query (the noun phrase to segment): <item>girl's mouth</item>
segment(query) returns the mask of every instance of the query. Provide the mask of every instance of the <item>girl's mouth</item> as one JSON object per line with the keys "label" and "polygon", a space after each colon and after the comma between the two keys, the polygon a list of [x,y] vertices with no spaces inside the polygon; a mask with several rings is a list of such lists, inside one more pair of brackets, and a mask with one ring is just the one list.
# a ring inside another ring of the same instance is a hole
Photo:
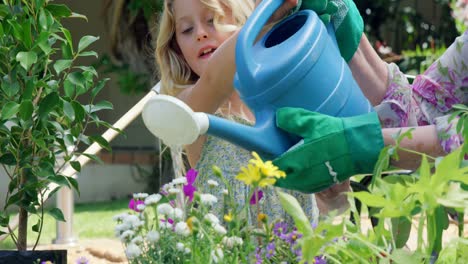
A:
{"label": "girl's mouth", "polygon": [[201,58],[205,58],[210,56],[216,49],[217,48],[208,48],[204,50],[200,53],[199,57]]}

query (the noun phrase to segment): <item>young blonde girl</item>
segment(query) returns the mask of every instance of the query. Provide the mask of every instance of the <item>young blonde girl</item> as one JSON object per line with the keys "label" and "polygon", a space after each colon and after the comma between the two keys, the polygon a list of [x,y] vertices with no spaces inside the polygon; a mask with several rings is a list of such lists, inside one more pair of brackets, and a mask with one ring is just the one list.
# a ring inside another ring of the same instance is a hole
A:
{"label": "young blonde girl", "polygon": [[[254,116],[242,102],[232,86],[235,69],[234,54],[235,39],[239,28],[243,25],[254,8],[253,0],[165,0],[164,5],[164,10],[161,18],[156,47],[156,56],[160,71],[161,85],[163,93],[175,96],[184,101],[195,111],[201,111],[211,113],[246,124],[254,124]],[[196,182],[197,187],[205,192],[209,191],[207,180],[215,178],[212,172],[212,166],[216,165],[220,168],[232,187],[236,200],[241,204],[250,199],[248,187],[233,178],[238,174],[240,167],[245,166],[252,157],[250,152],[228,142],[212,136],[202,136],[194,143],[184,148],[191,166],[196,168],[199,172]],[[264,193],[264,197],[260,201],[261,211],[272,218],[287,218],[274,191],[270,190]],[[294,193],[311,219],[316,219],[318,215],[314,196],[298,193]],[[214,191],[219,201],[217,208],[218,215],[228,213],[222,205],[222,191],[224,187],[220,186]],[[208,61],[211,67],[222,66],[224,70],[222,74],[215,76],[216,80],[210,77],[209,69],[207,69]],[[210,80],[217,84],[222,84],[231,89],[221,88],[213,91],[209,86]],[[220,52],[224,52],[224,56],[215,61],[211,61],[213,55]],[[204,85],[197,83],[204,76]],[[256,219],[253,211],[249,217]],[[204,104],[205,100],[211,103]]]}

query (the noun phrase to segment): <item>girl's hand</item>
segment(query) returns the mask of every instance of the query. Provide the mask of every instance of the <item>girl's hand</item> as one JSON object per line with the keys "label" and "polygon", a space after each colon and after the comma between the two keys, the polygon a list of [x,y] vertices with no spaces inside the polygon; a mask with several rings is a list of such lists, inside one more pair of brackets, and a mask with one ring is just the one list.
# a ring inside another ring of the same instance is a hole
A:
{"label": "girl's hand", "polygon": [[[271,23],[279,20],[283,18],[290,13],[291,9],[298,5],[298,0],[284,0],[284,2],[278,9],[271,17],[268,22],[269,23]],[[256,0],[255,3],[255,7],[257,7],[260,3],[263,0]]]}

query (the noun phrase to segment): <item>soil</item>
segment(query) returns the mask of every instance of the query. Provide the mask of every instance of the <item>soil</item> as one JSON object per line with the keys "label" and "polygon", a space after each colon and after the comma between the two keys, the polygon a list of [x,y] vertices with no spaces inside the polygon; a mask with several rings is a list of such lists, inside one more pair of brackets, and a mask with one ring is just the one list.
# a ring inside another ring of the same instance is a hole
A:
{"label": "soil", "polygon": [[101,239],[83,240],[79,240],[76,244],[72,245],[59,245],[53,244],[45,245],[41,245],[37,247],[38,250],[57,249],[67,249],[67,260],[68,264],[75,264],[79,258],[86,259],[88,264],[128,264],[128,262],[124,252],[123,244],[117,239],[111,239],[103,238]]}

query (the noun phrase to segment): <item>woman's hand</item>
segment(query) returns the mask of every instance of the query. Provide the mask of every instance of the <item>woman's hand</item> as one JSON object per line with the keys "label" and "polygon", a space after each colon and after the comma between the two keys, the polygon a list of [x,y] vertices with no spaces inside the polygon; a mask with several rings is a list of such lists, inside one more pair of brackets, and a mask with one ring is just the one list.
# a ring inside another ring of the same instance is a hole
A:
{"label": "woman's hand", "polygon": [[[279,7],[277,11],[273,14],[268,22],[269,23],[275,22],[283,18],[290,13],[291,9],[292,9],[297,6],[298,2],[298,0],[284,0],[284,3]],[[255,7],[257,7],[260,3],[263,0],[256,0],[255,3]]]}

